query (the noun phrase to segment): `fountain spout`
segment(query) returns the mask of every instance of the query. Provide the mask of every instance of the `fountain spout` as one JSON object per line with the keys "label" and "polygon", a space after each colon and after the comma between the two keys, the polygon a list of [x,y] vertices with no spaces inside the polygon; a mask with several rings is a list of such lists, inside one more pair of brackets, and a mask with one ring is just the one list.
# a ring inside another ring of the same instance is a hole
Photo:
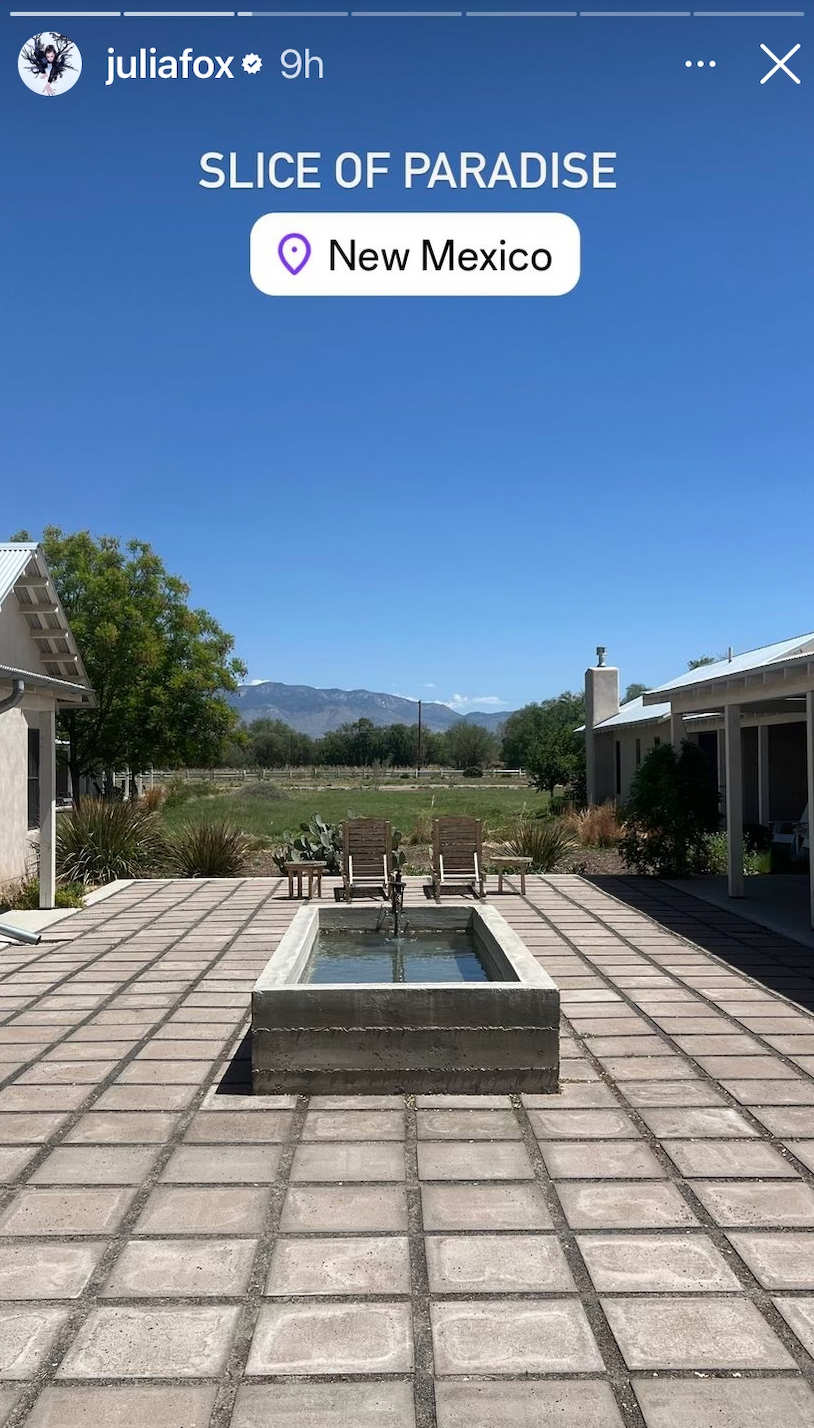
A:
{"label": "fountain spout", "polygon": [[400,921],[403,911],[405,884],[400,869],[397,869],[391,883],[390,901],[393,917],[394,935],[398,937],[400,929]]}

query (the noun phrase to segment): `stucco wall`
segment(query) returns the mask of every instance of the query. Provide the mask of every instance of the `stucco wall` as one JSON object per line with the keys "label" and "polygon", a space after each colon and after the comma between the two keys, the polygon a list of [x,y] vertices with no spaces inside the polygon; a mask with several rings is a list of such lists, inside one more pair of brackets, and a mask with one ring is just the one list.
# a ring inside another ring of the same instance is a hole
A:
{"label": "stucco wall", "polygon": [[[668,721],[657,726],[625,728],[616,729],[613,744],[614,776],[613,789],[609,796],[616,797],[619,802],[625,803],[629,795],[631,782],[638,766],[637,757],[637,738],[640,742],[640,755],[642,761],[654,747],[657,737],[664,743],[670,742],[670,727]],[[617,739],[620,746],[621,791],[617,796],[615,792],[616,744]]]}
{"label": "stucco wall", "polygon": [[2,650],[2,664],[27,670],[37,670],[42,668],[39,651],[29,632],[28,625],[20,610],[15,596],[11,593],[0,609],[0,650]]}
{"label": "stucco wall", "polygon": [[21,707],[0,714],[0,883],[18,878],[33,870],[34,856],[34,845],[27,826],[27,793],[28,721]]}

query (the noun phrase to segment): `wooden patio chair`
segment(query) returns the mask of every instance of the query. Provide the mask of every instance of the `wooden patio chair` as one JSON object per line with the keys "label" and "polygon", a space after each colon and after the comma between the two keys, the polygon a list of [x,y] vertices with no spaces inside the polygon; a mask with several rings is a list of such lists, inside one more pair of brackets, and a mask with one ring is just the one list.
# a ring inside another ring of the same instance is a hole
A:
{"label": "wooden patio chair", "polygon": [[343,826],[343,888],[345,901],[350,901],[354,893],[389,898],[393,876],[392,829],[389,820],[372,818],[345,819]]}
{"label": "wooden patio chair", "polygon": [[439,901],[443,890],[469,890],[477,899],[485,896],[482,845],[482,826],[480,818],[447,816],[433,819],[433,862],[432,885],[435,900]]}

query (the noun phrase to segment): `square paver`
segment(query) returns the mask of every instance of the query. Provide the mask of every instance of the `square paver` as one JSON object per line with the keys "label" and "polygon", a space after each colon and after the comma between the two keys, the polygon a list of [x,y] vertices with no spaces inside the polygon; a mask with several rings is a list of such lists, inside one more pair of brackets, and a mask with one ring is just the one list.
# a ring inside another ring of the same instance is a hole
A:
{"label": "square paver", "polygon": [[403,1112],[374,1110],[310,1110],[306,1117],[302,1137],[303,1141],[353,1141],[357,1140],[374,1141],[403,1141],[405,1133],[405,1118]]}
{"label": "square paver", "polygon": [[150,1196],[136,1224],[134,1234],[219,1234],[257,1234],[262,1230],[270,1192],[267,1188],[170,1188],[158,1187]]}
{"label": "square paver", "polygon": [[380,1185],[306,1186],[290,1186],[284,1201],[280,1227],[283,1233],[299,1233],[395,1231],[407,1231],[407,1207],[405,1187],[396,1183]]}
{"label": "square paver", "polygon": [[33,1377],[44,1361],[68,1315],[68,1310],[47,1305],[27,1306],[0,1306],[0,1379],[21,1380]]}
{"label": "square paver", "polygon": [[556,1188],[568,1222],[573,1229],[606,1229],[677,1228],[697,1225],[697,1220],[676,1186],[668,1182],[594,1183],[587,1184],[560,1182]]}
{"label": "square paver", "polygon": [[495,1183],[482,1181],[472,1183],[460,1182],[425,1184],[421,1187],[424,1228],[429,1231],[483,1230],[543,1230],[552,1228],[552,1221],[541,1186],[535,1182]]}
{"label": "square paver", "polygon": [[535,1178],[529,1157],[522,1143],[508,1141],[464,1143],[460,1142],[427,1141],[418,1145],[418,1167],[420,1180],[518,1180]]}
{"label": "square paver", "polygon": [[106,1247],[105,1243],[59,1243],[31,1244],[25,1241],[0,1244],[0,1300],[26,1300],[75,1298],[82,1293]]}
{"label": "square paver", "polygon": [[136,1297],[158,1298],[175,1296],[200,1297],[228,1297],[242,1295],[247,1289],[257,1241],[247,1239],[237,1240],[200,1239],[144,1240],[132,1239],[126,1244],[103,1290],[103,1297],[127,1298]]}
{"label": "square paver", "polygon": [[401,1236],[369,1237],[355,1235],[338,1238],[280,1238],[275,1246],[264,1293],[270,1296],[293,1295],[383,1295],[406,1294],[410,1293],[410,1270],[407,1238]]}
{"label": "square paver", "polygon": [[657,1137],[687,1139],[702,1138],[732,1138],[757,1136],[758,1132],[744,1118],[739,1112],[730,1107],[681,1109],[675,1108],[662,1108],[642,1109],[641,1114],[645,1122]]}
{"label": "square paver", "polygon": [[292,1182],[398,1181],[405,1179],[406,1172],[403,1145],[396,1143],[353,1142],[349,1143],[332,1143],[328,1144],[312,1143],[299,1145],[295,1151],[291,1174]]}
{"label": "square paver", "polygon": [[171,1136],[179,1120],[178,1116],[163,1112],[100,1112],[92,1111],[81,1117],[65,1138],[65,1145],[80,1144],[161,1144]]}
{"label": "square paver", "polygon": [[727,1226],[771,1227],[776,1226],[814,1226],[814,1190],[801,1181],[774,1181],[766,1184],[750,1181],[732,1183],[696,1181],[693,1188],[709,1212],[719,1224]]}
{"label": "square paver", "polygon": [[229,1183],[272,1183],[276,1176],[282,1147],[275,1145],[249,1145],[209,1146],[182,1145],[172,1155],[161,1177],[161,1181],[180,1184]]}
{"label": "square paver", "polygon": [[727,1370],[792,1368],[793,1360],[751,1301],[737,1298],[717,1299],[704,1296],[676,1299],[650,1296],[646,1298],[603,1300],[603,1308],[626,1363],[630,1369],[653,1370],[688,1369],[692,1370],[715,1369]]}
{"label": "square paver", "polygon": [[204,1377],[219,1374],[224,1368],[239,1312],[238,1308],[189,1306],[169,1307],[114,1307],[94,1309],[78,1332],[58,1372],[57,1378],[105,1378]]}
{"label": "square paver", "polygon": [[665,1148],[681,1174],[688,1178],[721,1176],[727,1178],[788,1178],[796,1173],[792,1163],[763,1140],[729,1140],[715,1141],[702,1139],[697,1141],[667,1141]]}
{"label": "square paver", "polygon": [[730,1233],[728,1237],[737,1252],[745,1261],[760,1284],[768,1290],[789,1289],[814,1289],[814,1233],[790,1231],[786,1233]]}
{"label": "square paver", "polygon": [[527,1115],[537,1138],[561,1140],[592,1139],[607,1140],[621,1138],[640,1138],[640,1133],[629,1116],[621,1110],[557,1109],[549,1110],[530,1110]]}
{"label": "square paver", "polygon": [[602,1371],[603,1362],[583,1308],[577,1300],[550,1299],[540,1300],[519,1298],[506,1301],[437,1302],[432,1304],[431,1313],[436,1372],[443,1375],[558,1373]]}
{"label": "square paver", "polygon": [[425,1243],[431,1294],[457,1293],[484,1294],[574,1291],[576,1287],[557,1237],[553,1235],[427,1235]]}
{"label": "square paver", "polygon": [[247,1111],[207,1111],[201,1111],[193,1118],[185,1137],[186,1142],[203,1143],[269,1143],[286,1141],[290,1132],[292,1116],[289,1112],[273,1110]]}
{"label": "square paver", "polygon": [[628,1292],[670,1293],[696,1291],[739,1290],[739,1281],[709,1238],[702,1234],[689,1234],[685,1232],[668,1235],[578,1235],[578,1243],[595,1287],[599,1292]]}
{"label": "square paver", "polygon": [[57,1147],[42,1163],[30,1178],[29,1184],[58,1185],[139,1185],[149,1173],[159,1153],[157,1147],[126,1146],[80,1147]]}
{"label": "square paver", "polygon": [[776,1428],[779,1423],[785,1428],[809,1428],[814,1421],[814,1392],[800,1379],[761,1379],[752,1377],[748,1379],[706,1379],[700,1382],[689,1380],[635,1380],[633,1385],[648,1428],[720,1428]]}
{"label": "square paver", "polygon": [[360,1382],[352,1383],[244,1384],[238,1392],[235,1408],[230,1421],[230,1428],[344,1428],[347,1424],[357,1428],[415,1428],[415,1413],[412,1385],[404,1382]]}
{"label": "square paver", "polygon": [[37,1148],[33,1146],[5,1147],[0,1146],[0,1185],[7,1184],[14,1181],[34,1155]]}
{"label": "square paver", "polygon": [[184,1386],[127,1384],[111,1387],[94,1386],[82,1387],[48,1387],[41,1393],[26,1421],[30,1428],[95,1428],[98,1424],[108,1428],[195,1428],[208,1428],[216,1391],[214,1387],[189,1384]]}
{"label": "square paver", "polygon": [[406,1303],[357,1303],[320,1304],[267,1304],[262,1307],[257,1321],[246,1368],[246,1374],[280,1375],[293,1374],[323,1375],[356,1374],[375,1375],[410,1372],[413,1366],[412,1326],[410,1308]]}
{"label": "square paver", "polygon": [[520,1125],[511,1110],[458,1110],[419,1110],[417,1114],[417,1133],[419,1139],[464,1140],[520,1140],[522,1135]]}
{"label": "square paver", "polygon": [[95,1189],[77,1188],[57,1189],[34,1188],[21,1190],[0,1216],[0,1235],[104,1235],[114,1233],[121,1222],[135,1193],[132,1189]]}
{"label": "square paver", "polygon": [[542,1142],[541,1148],[546,1167],[554,1179],[597,1179],[666,1178],[666,1172],[650,1149],[643,1142]]}
{"label": "square paver", "polygon": [[604,1382],[571,1380],[563,1382],[541,1380],[528,1382],[504,1379],[499,1382],[459,1382],[452,1380],[438,1380],[435,1390],[438,1428],[540,1428],[544,1424],[554,1428],[622,1428],[622,1419],[609,1386]]}
{"label": "square paver", "polygon": [[808,1298],[795,1299],[782,1297],[774,1300],[776,1306],[792,1330],[810,1355],[814,1355],[814,1301]]}

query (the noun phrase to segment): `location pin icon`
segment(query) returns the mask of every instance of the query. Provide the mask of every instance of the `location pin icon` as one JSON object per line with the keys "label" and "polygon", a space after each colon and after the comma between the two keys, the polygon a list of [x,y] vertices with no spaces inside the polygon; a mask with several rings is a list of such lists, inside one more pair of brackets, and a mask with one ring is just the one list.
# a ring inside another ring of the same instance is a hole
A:
{"label": "location pin icon", "polygon": [[307,238],[299,233],[289,233],[282,238],[278,246],[278,254],[281,261],[288,271],[293,275],[297,275],[309,260],[311,253],[311,246]]}

